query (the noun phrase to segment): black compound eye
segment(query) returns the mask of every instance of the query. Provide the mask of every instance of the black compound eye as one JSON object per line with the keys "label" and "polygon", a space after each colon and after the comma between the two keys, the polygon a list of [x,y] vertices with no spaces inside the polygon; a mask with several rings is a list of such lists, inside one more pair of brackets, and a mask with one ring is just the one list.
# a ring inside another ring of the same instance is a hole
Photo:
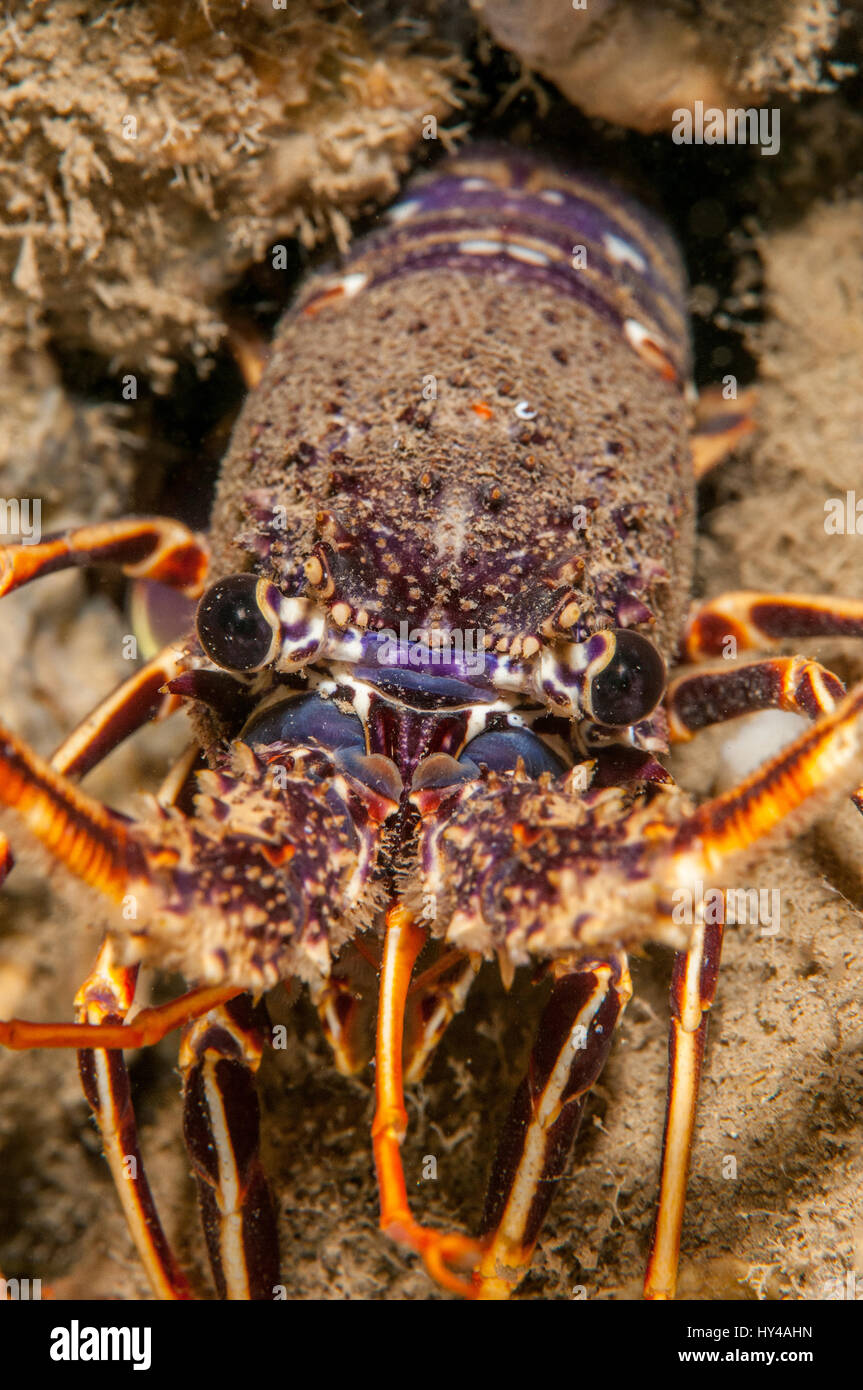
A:
{"label": "black compound eye", "polygon": [[218,665],[234,671],[253,671],[266,664],[273,642],[273,628],[256,601],[257,578],[250,574],[236,574],[216,583],[206,591],[199,602],[196,619],[198,636],[204,650]]}
{"label": "black compound eye", "polygon": [[527,775],[537,780],[544,771],[559,775],[566,771],[565,765],[540,738],[526,728],[509,728],[481,733],[467,744],[458,760],[462,764],[484,764],[492,771],[511,771],[515,769],[518,759],[522,758]]}
{"label": "black compound eye", "polygon": [[656,706],[665,688],[666,676],[664,661],[653,643],[635,632],[623,630],[615,632],[615,651],[610,661],[591,681],[589,694],[591,716],[599,723],[615,727],[630,726],[645,718]]}
{"label": "black compound eye", "polygon": [[365,752],[365,738],[362,722],[356,714],[343,712],[333,700],[312,693],[293,698],[271,706],[252,718],[239,737],[250,746],[283,742],[300,745],[314,744],[331,751],[353,748]]}

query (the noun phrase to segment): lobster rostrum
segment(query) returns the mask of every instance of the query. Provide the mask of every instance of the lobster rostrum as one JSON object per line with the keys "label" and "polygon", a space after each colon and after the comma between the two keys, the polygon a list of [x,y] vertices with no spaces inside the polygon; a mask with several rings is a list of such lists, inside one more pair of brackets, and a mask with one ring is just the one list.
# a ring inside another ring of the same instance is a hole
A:
{"label": "lobster rostrum", "polygon": [[[99,707],[47,762],[0,729],[0,801],[16,809],[54,856],[111,902],[104,948],[78,995],[76,1024],[0,1023],[5,1046],[74,1046],[131,1232],[159,1296],[191,1296],[157,1215],[140,1154],[122,1049],[148,1044],[181,1025],[186,1132],[218,1294],[270,1299],[280,1277],[274,1208],[258,1152],[260,1119],[253,1081],[267,1039],[266,990],[297,977],[309,985],[340,1069],[359,1072],[372,1057],[358,966],[378,971],[374,1143],[383,1230],[422,1258],[441,1286],[470,1297],[505,1298],[522,1279],[630,990],[626,953],[653,941],[673,948],[668,1100],[658,1208],[644,1289],[649,1298],[673,1297],[701,1057],[718,973],[722,926],[704,913],[705,885],[727,886],[766,835],[799,826],[838,791],[860,796],[863,694],[804,657],[770,656],[665,674],[670,663],[767,648],[795,636],[863,634],[863,602],[739,592],[690,608],[695,480],[752,426],[742,409],[698,420],[691,390],[683,265],[661,222],[611,185],[505,150],[474,148],[417,181],[339,271],[312,276],[279,326],[266,366],[241,415],[223,466],[208,540],[159,517],[99,524],[0,552],[0,593],[64,566],[115,563],[140,583],[157,581],[198,602],[194,634],[167,645]],[[554,981],[525,1078],[511,1104],[477,1239],[427,1228],[410,1211],[398,1148],[407,1129],[402,1083],[420,1076],[484,958],[496,958],[506,984],[519,964],[545,961]],[[729,792],[697,807],[675,784],[658,756],[707,725],[762,708],[790,709],[814,719],[811,730]],[[165,781],[151,815],[133,822],[86,796],[75,783],[135,728],[187,705],[196,740]],[[130,1015],[140,963],[183,973],[192,988],[180,1000]],[[694,892],[692,920],[681,922],[671,905],[681,887]],[[411,982],[422,950],[432,963]]]}

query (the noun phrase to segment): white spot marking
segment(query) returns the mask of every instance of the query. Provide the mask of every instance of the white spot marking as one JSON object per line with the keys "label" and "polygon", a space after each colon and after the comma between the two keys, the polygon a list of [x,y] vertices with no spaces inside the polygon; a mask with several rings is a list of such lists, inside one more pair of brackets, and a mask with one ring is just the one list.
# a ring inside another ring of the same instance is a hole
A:
{"label": "white spot marking", "polygon": [[504,248],[507,254],[516,259],[527,263],[541,265],[550,265],[550,259],[547,254],[535,248],[510,243]]}
{"label": "white spot marking", "polygon": [[516,243],[507,242],[500,238],[469,238],[457,243],[457,249],[464,254],[489,255],[505,255],[515,260],[538,265],[550,265],[550,258],[542,251]]}
{"label": "white spot marking", "polygon": [[363,272],[354,272],[345,275],[340,282],[347,297],[351,297],[355,295],[364,287],[368,280],[368,275]]}
{"label": "white spot marking", "polygon": [[635,350],[646,362],[658,369],[665,379],[677,379],[676,369],[667,344],[662,336],[658,332],[649,330],[637,320],[631,318],[624,321],[623,327],[624,335]]}
{"label": "white spot marking", "polygon": [[499,239],[488,239],[476,238],[462,241],[457,244],[457,249],[466,254],[488,255],[501,253],[504,249],[503,244]]}
{"label": "white spot marking", "polygon": [[564,194],[558,190],[550,189],[545,189],[538,195],[542,200],[552,204],[561,205],[564,201]]}
{"label": "white spot marking", "polygon": [[647,263],[638,250],[625,240],[611,233],[606,233],[603,237],[603,244],[610,258],[616,263],[629,265],[635,270],[644,273],[647,269]]}
{"label": "white spot marking", "polygon": [[397,223],[409,219],[421,205],[421,200],[414,198],[397,203],[390,208],[387,215],[389,220]]}
{"label": "white spot marking", "polygon": [[647,328],[635,319],[629,318],[625,320],[623,327],[625,335],[636,350],[640,350],[646,341],[654,342],[655,338]]}

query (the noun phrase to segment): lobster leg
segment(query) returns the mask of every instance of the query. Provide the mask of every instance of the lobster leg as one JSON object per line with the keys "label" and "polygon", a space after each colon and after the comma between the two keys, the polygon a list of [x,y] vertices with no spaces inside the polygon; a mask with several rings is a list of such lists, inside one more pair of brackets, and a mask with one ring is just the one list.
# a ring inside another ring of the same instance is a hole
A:
{"label": "lobster leg", "polygon": [[780,709],[813,718],[833,710],[846,693],[844,685],[835,675],[818,663],[799,656],[768,658],[735,666],[715,667],[682,674],[669,683],[666,699],[670,738],[674,742],[688,741],[698,730],[753,712],[770,709]]}
{"label": "lobster leg", "polygon": [[700,392],[696,408],[694,425],[690,435],[690,440],[695,478],[699,481],[728,456],[736,447],[738,443],[756,428],[751,413],[755,403],[755,392],[746,391],[737,402],[724,400],[721,388],[709,387]]}
{"label": "lobster leg", "polygon": [[132,1023],[38,1023],[14,1018],[0,1022],[0,1045],[15,1050],[30,1050],[36,1048],[78,1048],[96,1046],[106,1049],[129,1049],[155,1045],[170,1032],[235,998],[243,990],[232,986],[206,986],[190,991],[166,1004],[141,1010]]}
{"label": "lobster leg", "polygon": [[169,644],[148,662],[139,668],[87,716],[64,741],[52,756],[51,765],[71,778],[82,777],[134,732],[150,721],[161,722],[182,707],[183,702],[180,696],[162,690],[184,667],[184,649],[182,644]]}
{"label": "lobster leg", "polygon": [[[779,709],[815,719],[818,715],[831,712],[846,694],[845,686],[833,673],[818,663],[799,656],[769,658],[730,668],[712,668],[682,675],[670,683],[666,697],[670,740],[674,742],[687,741],[699,730],[742,715],[768,709]],[[863,784],[851,795],[854,803],[863,814],[863,788]]]}
{"label": "lobster leg", "polygon": [[681,1234],[702,1061],[707,1033],[708,1013],[714,998],[718,978],[723,931],[722,924],[697,924],[690,949],[675,956],[670,993],[671,1020],[668,1049],[668,1080],[659,1197],[644,1282],[644,1297],[654,1300],[672,1299],[675,1293]]}
{"label": "lobster leg", "polygon": [[268,1020],[263,1003],[253,1006],[250,995],[244,995],[200,1018],[186,1029],[180,1049],[180,1065],[184,1080],[184,1134],[197,1181],[203,1226],[216,1285],[220,1298],[272,1300],[279,1277],[278,1242],[274,1206],[259,1154],[260,1112],[253,1077],[260,1064]]}
{"label": "lobster leg", "polygon": [[[128,821],[78,789],[68,777],[30,750],[24,742],[0,725],[0,803],[15,809],[54,857],[78,877],[119,904],[131,887],[148,882],[149,872],[142,850],[130,838]],[[129,1048],[153,1044],[172,1029],[237,995],[239,989],[214,985],[194,990],[169,1004],[140,1012],[133,1025],[108,1023],[35,1023],[14,1019],[0,1022],[0,1044],[11,1048],[76,1047],[90,1043],[109,1048]],[[74,733],[67,742],[71,759],[87,760],[86,747],[78,747]]]}
{"label": "lobster leg", "polygon": [[[717,985],[723,928],[720,923],[697,926],[690,950],[676,955],[670,995],[671,1009],[668,1089],[659,1200],[644,1284],[645,1297],[659,1300],[674,1297],[686,1187],[701,1065],[707,1028],[707,1013],[713,1001]],[[670,684],[667,697],[671,741],[687,741],[697,730],[759,709],[778,708],[813,717],[833,711],[846,693],[841,681],[818,663],[799,657],[776,657],[725,669],[716,668],[682,675]],[[863,811],[863,787],[852,798]]]}
{"label": "lobster leg", "polygon": [[[141,1156],[127,1068],[121,1051],[83,1050],[79,1054],[79,1067],[83,1088],[101,1133],[104,1151],[130,1231],[157,1298],[188,1300],[192,1294],[162,1229]],[[77,1016],[84,1022],[121,1024],[133,1002],[138,970],[114,965],[109,941],[102,944],[95,966],[76,997]]]}
{"label": "lobster leg", "polygon": [[[370,943],[354,941],[344,949],[328,978],[315,988],[313,996],[324,1032],[333,1051],[336,1064],[343,1075],[356,1075],[368,1064],[374,1051],[367,1041],[372,1032],[368,1027],[371,1013],[370,986],[380,968],[380,955]],[[445,949],[410,985],[405,1005],[403,1060],[405,1081],[412,1083],[421,1079],[451,1019],[463,1008],[481,962],[477,954]]]}
{"label": "lobster leg", "polygon": [[863,637],[863,601],[842,598],[805,595],[777,595],[753,591],[732,591],[697,605],[691,614],[683,637],[681,653],[683,660],[692,661],[749,651],[770,649],[789,638]]}
{"label": "lobster leg", "polygon": [[[716,875],[806,803],[847,775],[847,763],[859,767],[861,760],[859,727],[863,700],[863,686],[859,686],[810,730],[737,787],[698,808],[676,833],[673,860],[679,867],[679,882]],[[697,924],[689,951],[676,955],[672,979],[668,1090],[659,1200],[643,1290],[648,1299],[665,1300],[674,1296],[687,1179],[707,1021],[717,986],[722,937],[720,924]],[[801,700],[801,712],[809,713],[808,700]]]}
{"label": "lobster leg", "polygon": [[479,955],[458,950],[446,950],[411,984],[406,1003],[404,1062],[406,1082],[413,1083],[421,1080],[435,1050],[453,1017],[463,1009],[481,963]]}
{"label": "lobster leg", "polygon": [[79,790],[73,782],[40,757],[8,730],[0,725],[0,804],[15,809],[49,852],[79,878],[119,904],[132,884],[146,879],[148,874],[142,853],[130,838],[127,820]]}
{"label": "lobster leg", "polygon": [[236,365],[242,377],[247,391],[253,391],[259,384],[271,351],[271,343],[253,322],[235,316],[228,326],[227,343]]}
{"label": "lobster leg", "polygon": [[202,540],[180,523],[166,518],[132,518],[79,527],[47,538],[37,544],[20,544],[0,547],[0,597],[41,576],[69,568],[109,563],[118,564],[129,577],[155,580],[178,590],[189,598],[200,597],[208,566],[208,553]]}
{"label": "lobster leg", "polygon": [[863,772],[863,684],[858,684],[830,711],[773,758],[750,774],[741,784],[701,805],[681,824],[670,846],[670,873],[685,882],[691,875],[713,876],[720,871],[727,872],[735,858],[744,859],[756,843],[780,828],[796,812],[795,826],[803,816],[810,820],[817,814],[819,801],[842,788]]}
{"label": "lobster leg", "polygon": [[[670,994],[671,1019],[668,1048],[668,1083],[659,1198],[644,1283],[644,1297],[655,1300],[674,1298],[686,1190],[708,1016],[717,987],[723,931],[721,923],[696,926],[691,949],[675,956]],[[799,657],[775,657],[738,666],[685,673],[670,683],[666,697],[671,741],[686,741],[702,728],[758,710],[777,708],[813,717],[833,710],[846,692],[841,681],[818,663]]]}
{"label": "lobster leg", "polygon": [[322,1029],[333,1052],[335,1063],[342,1075],[349,1076],[357,1075],[366,1067],[374,1053],[374,987],[380,967],[380,949],[376,942],[356,939],[345,946],[327,977],[311,987],[312,998],[319,1015]]}
{"label": "lobster leg", "polygon": [[421,1254],[431,1276],[444,1288],[468,1297],[476,1296],[473,1285],[457,1275],[449,1265],[476,1264],[481,1252],[480,1244],[460,1234],[449,1234],[424,1227],[415,1221],[408,1207],[405,1179],[399,1151],[408,1125],[403,1092],[402,1063],[405,1005],[412,969],[425,941],[425,932],[416,926],[412,914],[399,904],[388,911],[380,985],[376,1056],[376,1110],[372,1131],[373,1145],[380,1195],[380,1227],[394,1240]]}
{"label": "lobster leg", "polygon": [[526,1273],[538,1236],[580,1125],[587,1095],[599,1076],[608,1055],[614,1030],[632,992],[625,954],[617,953],[604,960],[560,961],[554,965],[556,984],[544,1010],[526,1075],[513,1100],[490,1179],[483,1222],[485,1250],[474,1278],[480,1299],[507,1299]]}
{"label": "lobster leg", "polygon": [[[81,722],[57,749],[50,759],[50,766],[70,779],[81,778],[130,735],[149,720],[162,720],[179,708],[181,701],[177,696],[161,693],[161,688],[182,668],[183,648],[172,644],[164,649],[146,665],[137,670]],[[0,833],[0,884],[4,880],[14,861],[6,836]]]}
{"label": "lobster leg", "polygon": [[[122,1051],[83,1049],[78,1054],[80,1080],[102,1137],[103,1149],[132,1238],[157,1298],[165,1300],[187,1300],[193,1296],[162,1227],[141,1155],[127,1066]],[[167,649],[122,686],[65,741],[52,760],[55,766],[82,774],[125,737],[134,714],[136,727],[147,718],[162,718],[171,712],[172,699],[159,695],[156,681],[169,679],[174,670],[173,649]],[[122,967],[113,962],[110,940],[104,940],[95,965],[76,996],[76,1019],[88,1023],[123,1023],[134,1001],[139,967]],[[171,805],[182,787],[188,756],[178,762],[179,777],[171,773],[159,790],[160,804]],[[96,717],[104,708],[107,717],[101,722]],[[138,679],[150,671],[152,682]],[[85,731],[95,736],[85,740]]]}
{"label": "lobster leg", "polygon": [[[119,563],[128,575],[158,580],[193,598],[201,592],[208,565],[208,554],[201,541],[183,525],[170,519],[150,518],[111,522],[76,528],[34,545],[20,544],[0,547],[0,598],[41,576],[64,569],[102,563]],[[161,689],[182,667],[182,648],[171,643],[107,697],[72,733],[56,751],[51,760],[52,767],[70,778],[81,777],[148,719],[163,719],[181,705],[178,696],[161,694]],[[5,838],[0,835],[0,883],[11,866],[12,858]],[[3,794],[2,803],[15,806],[19,803]],[[20,743],[16,748],[26,755],[29,751]]]}
{"label": "lobster leg", "polygon": [[[141,1159],[127,1069],[121,1052],[84,1050],[79,1053],[79,1066],[84,1090],[98,1124],[105,1153],[131,1233],[157,1296],[175,1299],[190,1298],[189,1287],[169,1247],[157,1213]],[[52,755],[51,766],[71,779],[85,774],[147,720],[166,718],[180,703],[179,698],[159,693],[163,685],[180,669],[182,650],[172,645],[129,678],[74,730]],[[76,997],[77,1020],[88,1023],[122,1023],[133,1001],[138,970],[114,964],[109,943],[104,941],[95,965]],[[0,843],[8,867],[13,861],[4,837]]]}

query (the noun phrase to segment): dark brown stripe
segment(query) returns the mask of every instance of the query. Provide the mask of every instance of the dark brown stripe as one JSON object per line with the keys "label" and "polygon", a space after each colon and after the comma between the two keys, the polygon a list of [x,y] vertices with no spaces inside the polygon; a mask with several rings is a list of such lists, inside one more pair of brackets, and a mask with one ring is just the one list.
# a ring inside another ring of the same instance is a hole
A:
{"label": "dark brown stripe", "polygon": [[863,618],[842,615],[841,606],[834,610],[817,608],[804,603],[784,602],[753,602],[750,620],[766,634],[776,639],[798,637],[833,636],[863,636]]}
{"label": "dark brown stripe", "polygon": [[[278,1238],[274,1205],[259,1157],[260,1131],[260,1108],[252,1070],[243,1053],[242,1040],[216,1018],[193,1034],[193,1045],[199,1061],[185,1071],[184,1135],[198,1182],[202,1219],[213,1274],[220,1297],[227,1297],[227,1285],[222,1260],[223,1219],[217,1196],[221,1177],[204,1079],[205,1054],[215,1063],[211,1078],[221,1097],[223,1115],[236,1173],[242,1228],[242,1244],[250,1295],[254,1300],[271,1300],[279,1274]],[[249,995],[240,995],[218,1011],[238,1031],[246,1033],[253,1054],[261,1044],[268,1018],[264,1004],[253,1006]]]}
{"label": "dark brown stripe", "polygon": [[742,714],[780,706],[783,686],[783,662],[765,662],[720,672],[703,673],[681,681],[674,692],[673,701],[674,712],[685,728],[693,732],[737,717]]}
{"label": "dark brown stripe", "polygon": [[160,693],[165,681],[165,673],[160,670],[147,673],[141,671],[138,683],[119,707],[110,712],[75,759],[65,765],[64,772],[68,777],[82,777],[110,752],[157,713],[166,697]]}
{"label": "dark brown stripe", "polygon": [[[592,969],[567,975],[556,984],[541,1019],[527,1073],[514,1098],[503,1132],[488,1188],[481,1228],[483,1236],[492,1233],[501,1221],[515,1183],[536,1106],[571,1035],[576,1019],[597,987],[597,977]],[[596,1081],[606,1060],[622,1005],[612,976],[606,994],[588,1026],[585,1045],[574,1053],[566,1083],[561,1093],[562,1112],[547,1131],[543,1171],[531,1201],[522,1238],[525,1251],[530,1249],[538,1236],[579,1127],[587,1094]]]}

